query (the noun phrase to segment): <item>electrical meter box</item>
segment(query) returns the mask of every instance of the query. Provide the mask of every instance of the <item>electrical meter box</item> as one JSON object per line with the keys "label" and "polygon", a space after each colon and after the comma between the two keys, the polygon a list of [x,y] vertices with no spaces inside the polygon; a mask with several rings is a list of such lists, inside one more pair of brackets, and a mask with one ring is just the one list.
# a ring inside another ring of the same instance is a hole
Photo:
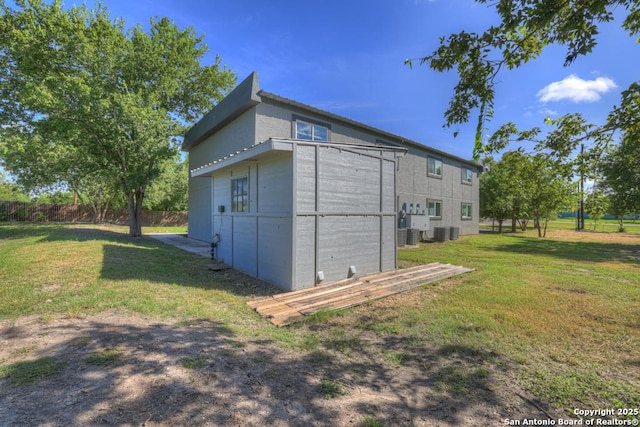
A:
{"label": "electrical meter box", "polygon": [[429,216],[426,215],[408,214],[406,216],[406,227],[408,228],[417,229],[423,231],[429,230]]}

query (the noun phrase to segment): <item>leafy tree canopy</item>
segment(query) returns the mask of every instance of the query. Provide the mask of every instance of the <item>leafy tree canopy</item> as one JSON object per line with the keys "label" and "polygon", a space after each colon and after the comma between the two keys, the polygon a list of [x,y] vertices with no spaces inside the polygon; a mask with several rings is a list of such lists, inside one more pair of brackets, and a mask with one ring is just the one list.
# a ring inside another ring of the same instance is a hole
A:
{"label": "leafy tree canopy", "polygon": [[[495,9],[500,19],[498,24],[490,27],[482,33],[460,32],[440,39],[440,46],[429,55],[419,59],[421,64],[426,64],[433,69],[441,72],[456,69],[459,79],[445,114],[446,126],[469,122],[473,111],[478,111],[474,155],[476,159],[482,154],[497,147],[483,147],[482,137],[485,121],[493,116],[496,79],[501,70],[517,68],[539,56],[545,47],[552,45],[566,46],[565,65],[569,65],[580,56],[589,54],[597,44],[598,29],[600,25],[614,20],[616,11],[627,11],[621,24],[631,37],[640,33],[640,0],[565,0],[561,1],[547,0],[475,0],[479,3],[488,4]],[[638,116],[630,114],[630,110],[637,110],[638,85],[634,83],[623,95],[621,106],[612,110],[604,133],[613,129],[624,129],[634,125]],[[407,60],[408,65],[412,65],[412,60]],[[592,128],[590,134],[597,130]]]}
{"label": "leafy tree canopy", "polygon": [[4,172],[0,169],[0,201],[20,201],[25,202],[30,200],[30,196],[23,192],[16,183],[9,180]]}
{"label": "leafy tree canopy", "polygon": [[610,197],[610,207],[613,213],[621,219],[625,215],[640,212],[640,145],[637,139],[630,139],[628,134],[620,144],[615,147],[607,154],[599,165],[600,169],[604,178],[601,184]]}
{"label": "leafy tree canopy", "polygon": [[[64,10],[60,0],[48,5],[40,0],[19,0],[14,9],[0,0],[0,125],[0,149],[7,169],[39,185],[77,176],[85,181],[113,182],[127,198],[131,236],[141,235],[141,211],[146,189],[159,176],[166,161],[177,154],[180,139],[187,125],[211,109],[236,82],[235,74],[221,65],[221,60],[218,56],[212,65],[204,66],[200,64],[208,48],[192,28],[180,29],[167,18],[151,19],[149,32],[139,25],[127,31],[122,20],[111,19],[106,8],[100,5],[93,9],[82,6]],[[25,169],[32,159],[38,160],[30,172]],[[12,147],[19,147],[25,154],[21,155]],[[37,156],[47,152],[46,159]]]}

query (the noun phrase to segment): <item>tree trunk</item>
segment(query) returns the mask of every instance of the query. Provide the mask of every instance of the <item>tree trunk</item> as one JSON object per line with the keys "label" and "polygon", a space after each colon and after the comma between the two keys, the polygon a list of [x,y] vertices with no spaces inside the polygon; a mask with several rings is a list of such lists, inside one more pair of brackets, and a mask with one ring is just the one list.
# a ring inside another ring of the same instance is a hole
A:
{"label": "tree trunk", "polygon": [[516,218],[512,218],[512,233],[516,233],[517,229],[516,222],[517,222]]}
{"label": "tree trunk", "polygon": [[525,218],[526,219],[522,219],[518,220],[520,225],[521,231],[526,231],[529,220]]}
{"label": "tree trunk", "polygon": [[503,220],[498,220],[499,228],[498,227],[498,232],[501,234],[503,231]]}
{"label": "tree trunk", "polygon": [[144,195],[144,190],[137,189],[128,193],[127,198],[128,205],[129,227],[129,233],[130,237],[142,237],[142,230],[141,232],[142,225],[142,203]]}

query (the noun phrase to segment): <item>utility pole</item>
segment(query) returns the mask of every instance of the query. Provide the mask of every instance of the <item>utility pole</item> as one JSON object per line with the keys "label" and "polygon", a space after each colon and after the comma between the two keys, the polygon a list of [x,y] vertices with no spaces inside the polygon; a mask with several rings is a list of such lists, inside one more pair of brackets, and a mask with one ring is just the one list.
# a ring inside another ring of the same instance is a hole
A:
{"label": "utility pole", "polygon": [[584,221],[585,217],[584,204],[584,144],[581,144],[581,159],[580,182],[580,206],[578,224],[578,230],[584,230]]}

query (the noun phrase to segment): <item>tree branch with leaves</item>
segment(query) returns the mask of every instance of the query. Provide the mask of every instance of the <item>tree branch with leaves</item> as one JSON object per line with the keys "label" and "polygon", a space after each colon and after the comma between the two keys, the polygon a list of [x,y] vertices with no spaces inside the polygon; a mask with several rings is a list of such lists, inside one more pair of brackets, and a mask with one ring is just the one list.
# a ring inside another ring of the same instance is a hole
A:
{"label": "tree branch with leaves", "polygon": [[[36,0],[17,0],[15,10],[0,0],[0,92],[8,98],[2,100],[0,140],[1,149],[5,152],[13,149],[7,142],[9,134],[21,136],[26,147],[37,138],[48,140],[62,157],[66,151],[82,152],[93,169],[93,173],[114,181],[128,201],[130,236],[141,236],[141,214],[146,190],[159,175],[165,162],[176,155],[187,124],[196,120],[212,108],[236,82],[235,74],[221,65],[221,60],[217,55],[212,65],[200,65],[208,49],[204,42],[204,36],[198,36],[193,28],[179,29],[169,18],[151,19],[149,32],[140,25],[126,31],[122,19],[112,19],[104,6],[91,9],[81,6],[66,10],[59,1],[49,4]],[[52,182],[69,173],[61,163],[55,173],[41,178]],[[3,161],[7,170],[19,172],[18,162]]]}

